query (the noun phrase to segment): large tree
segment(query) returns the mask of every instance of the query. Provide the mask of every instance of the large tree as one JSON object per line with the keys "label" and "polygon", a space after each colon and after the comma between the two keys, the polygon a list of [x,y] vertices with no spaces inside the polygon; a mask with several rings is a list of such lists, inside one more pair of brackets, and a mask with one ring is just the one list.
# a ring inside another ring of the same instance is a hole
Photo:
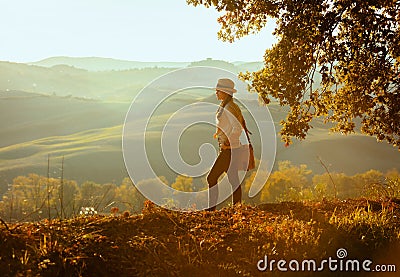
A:
{"label": "large tree", "polygon": [[323,117],[324,121],[334,123],[332,130],[347,134],[355,131],[357,121],[361,122],[361,131],[380,140],[385,140],[400,149],[400,73],[399,69],[400,57],[400,1],[392,0],[208,0],[187,0],[187,3],[196,6],[202,4],[208,7],[215,7],[221,14],[218,20],[221,25],[218,35],[221,40],[231,42],[249,34],[258,32],[266,26],[268,19],[276,22],[274,34],[279,40],[271,49],[266,50],[264,58],[264,68],[256,72],[240,74],[243,79],[249,81],[251,88],[256,91],[265,102],[269,103],[270,99],[277,99],[281,105],[290,107],[287,118],[281,122],[282,127],[280,133],[285,143],[290,143],[292,136],[303,140],[311,126],[312,118]]}

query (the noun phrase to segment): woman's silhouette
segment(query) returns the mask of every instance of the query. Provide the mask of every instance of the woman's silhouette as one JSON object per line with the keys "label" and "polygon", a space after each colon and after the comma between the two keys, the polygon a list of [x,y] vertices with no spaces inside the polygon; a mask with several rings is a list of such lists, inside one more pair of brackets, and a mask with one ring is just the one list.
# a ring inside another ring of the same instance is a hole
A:
{"label": "woman's silhouette", "polygon": [[234,189],[233,196],[233,204],[240,203],[241,201],[241,191],[240,182],[238,174],[238,169],[234,162],[231,163],[232,155],[234,158],[240,147],[240,142],[239,138],[242,132],[244,122],[242,113],[240,109],[233,99],[233,95],[236,91],[234,82],[232,80],[224,78],[225,79],[219,79],[216,88],[216,96],[221,102],[216,114],[216,123],[217,129],[214,138],[218,139],[219,147],[219,154],[207,178],[209,189],[209,211],[214,211],[216,208],[218,196],[218,191],[216,186],[219,178],[225,171],[227,173],[229,182]]}

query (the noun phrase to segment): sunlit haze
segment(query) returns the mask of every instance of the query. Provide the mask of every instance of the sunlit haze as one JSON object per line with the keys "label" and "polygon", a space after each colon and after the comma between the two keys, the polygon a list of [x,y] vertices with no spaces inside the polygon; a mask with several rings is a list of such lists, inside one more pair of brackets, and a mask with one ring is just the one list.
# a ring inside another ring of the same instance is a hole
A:
{"label": "sunlit haze", "polygon": [[16,0],[10,1],[0,0],[0,35],[2,43],[0,45],[0,61],[31,62],[54,56],[61,56],[84,57],[92,56],[141,61],[194,61],[209,58],[231,61],[261,61],[265,50],[273,45],[274,39],[272,35],[273,23],[269,24],[261,33],[247,37],[233,43],[223,42],[217,39],[217,33],[220,27],[217,21],[218,13],[212,8],[188,6],[185,0],[150,0],[144,1],[122,0],[57,0],[39,0],[35,1],[25,0]]}

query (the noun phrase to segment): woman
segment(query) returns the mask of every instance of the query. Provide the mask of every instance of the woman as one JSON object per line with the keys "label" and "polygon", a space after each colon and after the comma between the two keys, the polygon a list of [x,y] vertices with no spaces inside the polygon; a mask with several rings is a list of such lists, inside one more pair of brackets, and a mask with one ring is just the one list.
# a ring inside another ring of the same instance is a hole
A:
{"label": "woman", "polygon": [[219,79],[216,88],[216,96],[221,102],[216,114],[216,122],[217,130],[213,137],[218,139],[220,152],[207,178],[209,189],[209,211],[214,211],[216,208],[218,196],[218,191],[216,186],[219,178],[225,171],[227,173],[229,182],[234,190],[233,195],[233,204],[240,203],[241,201],[241,190],[237,167],[234,162],[231,165],[231,160],[235,161],[235,155],[240,147],[240,142],[239,138],[242,132],[243,127],[243,117],[240,109],[237,104],[233,101],[233,95],[236,91],[233,80],[228,79]]}

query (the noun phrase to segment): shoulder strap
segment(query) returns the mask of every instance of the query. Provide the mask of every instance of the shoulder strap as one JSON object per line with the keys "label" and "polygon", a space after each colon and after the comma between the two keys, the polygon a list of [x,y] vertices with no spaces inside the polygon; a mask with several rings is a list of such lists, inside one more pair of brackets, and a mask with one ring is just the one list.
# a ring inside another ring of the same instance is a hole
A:
{"label": "shoulder strap", "polygon": [[245,119],[243,116],[243,129],[245,130],[246,136],[250,145],[251,145],[251,142],[249,134],[251,135],[252,134],[247,128]]}

